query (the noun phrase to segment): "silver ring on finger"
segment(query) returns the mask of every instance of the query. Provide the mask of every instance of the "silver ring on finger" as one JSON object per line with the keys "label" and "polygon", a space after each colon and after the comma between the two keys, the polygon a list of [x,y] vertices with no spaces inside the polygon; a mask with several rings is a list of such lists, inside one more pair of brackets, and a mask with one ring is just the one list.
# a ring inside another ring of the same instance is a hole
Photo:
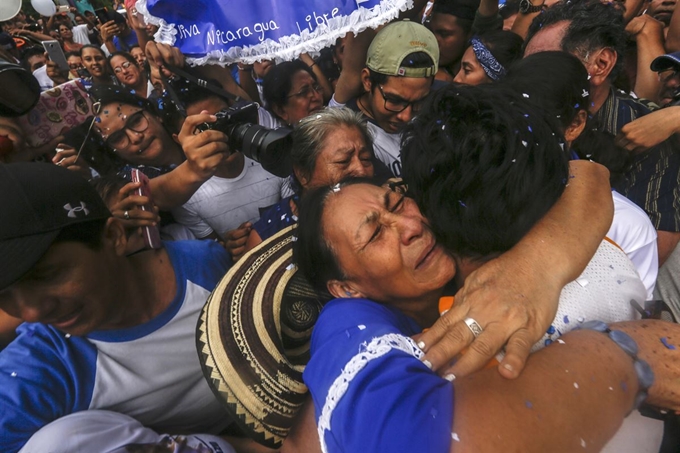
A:
{"label": "silver ring on finger", "polygon": [[483,329],[479,323],[475,320],[472,318],[467,317],[464,321],[467,326],[470,330],[476,339],[483,331]]}
{"label": "silver ring on finger", "polygon": [[129,211],[127,210],[125,211],[124,212],[124,217],[126,220],[130,220],[130,218]]}

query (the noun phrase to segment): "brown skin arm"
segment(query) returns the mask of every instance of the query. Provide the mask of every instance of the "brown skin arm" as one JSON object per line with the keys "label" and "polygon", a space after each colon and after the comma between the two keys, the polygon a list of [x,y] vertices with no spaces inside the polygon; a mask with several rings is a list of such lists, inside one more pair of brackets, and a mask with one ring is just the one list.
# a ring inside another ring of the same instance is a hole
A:
{"label": "brown skin arm", "polygon": [[339,103],[344,104],[355,97],[359,96],[363,91],[363,87],[361,77],[361,73],[366,63],[367,50],[376,34],[375,30],[369,28],[356,35],[350,33],[346,36],[345,47],[345,56],[342,69],[335,88],[335,100]]}
{"label": "brown skin arm", "polygon": [[[455,402],[453,430],[461,441],[451,443],[451,452],[550,452],[599,451],[616,431],[633,404],[633,397],[637,391],[637,379],[630,358],[603,334],[590,331],[564,335],[564,345],[558,343],[532,355],[522,376],[515,380],[504,379],[492,369],[481,371],[455,382]],[[628,387],[627,393],[622,391],[622,381]]]}
{"label": "brown skin arm", "polygon": [[659,266],[662,266],[671,254],[676,247],[680,241],[680,232],[670,232],[657,230],[657,243],[659,258]]}
{"label": "brown skin arm", "polygon": [[[608,171],[601,165],[585,161],[571,161],[569,183],[560,199],[542,219],[509,251],[482,266],[468,276],[463,287],[456,295],[456,305],[439,319],[428,331],[416,337],[416,341],[424,343],[425,357],[442,376],[451,373],[458,377],[467,375],[485,366],[505,344],[507,353],[497,369],[505,378],[516,378],[522,370],[532,345],[541,338],[554,318],[562,288],[581,274],[599,246],[611,224],[613,208]],[[477,320],[485,330],[476,340],[463,320],[468,317]],[[469,344],[469,351],[449,369],[448,364]]]}
{"label": "brown skin arm", "polygon": [[636,42],[637,46],[637,75],[634,89],[637,96],[641,98],[650,99],[658,102],[657,96],[659,88],[659,79],[657,73],[650,69],[651,62],[657,57],[664,54],[663,24],[647,14],[633,18],[627,25],[626,30]]}
{"label": "brown skin arm", "polygon": [[669,53],[675,52],[680,50],[680,8],[675,8],[672,15],[667,31],[665,45],[666,52]]}
{"label": "brown skin arm", "polygon": [[[486,369],[455,381],[454,420],[452,430],[460,440],[451,442],[451,453],[472,452],[572,453],[576,451],[598,452],[614,434],[632,407],[638,384],[632,358],[604,334],[588,330],[571,332],[562,337],[564,343],[555,343],[530,356],[523,375],[514,380],[504,379],[492,369]],[[680,344],[680,325],[659,321],[647,320],[613,324],[610,328],[627,332],[638,344],[640,358],[648,362],[654,371],[656,379],[649,391],[648,403],[660,407],[676,409],[680,406],[680,364],[677,359],[678,351],[666,348],[658,339],[664,336],[670,344]],[[280,451],[284,453],[303,451],[315,453],[320,451],[313,407],[308,400]]]}

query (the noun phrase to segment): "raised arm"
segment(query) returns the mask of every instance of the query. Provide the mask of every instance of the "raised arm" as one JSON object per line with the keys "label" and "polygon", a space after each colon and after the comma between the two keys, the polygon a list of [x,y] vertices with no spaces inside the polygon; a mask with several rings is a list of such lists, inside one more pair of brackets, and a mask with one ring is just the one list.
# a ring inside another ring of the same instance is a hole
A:
{"label": "raised arm", "polygon": [[666,52],[670,53],[675,52],[680,50],[680,8],[675,8],[673,12],[666,37],[665,46]]}
{"label": "raised arm", "polygon": [[357,35],[349,34],[346,36],[345,47],[345,57],[343,61],[343,66],[334,93],[335,99],[339,104],[344,104],[353,98],[361,94],[363,90],[361,79],[361,73],[366,63],[367,50],[375,35],[376,31],[372,29],[367,29]]}
{"label": "raised arm", "polygon": [[[483,367],[506,343],[506,354],[498,369],[503,377],[516,378],[523,368],[531,346],[542,337],[554,318],[562,288],[581,274],[594,254],[609,228],[613,217],[613,206],[608,171],[601,165],[586,161],[571,161],[570,166],[570,179],[561,198],[515,247],[471,273],[456,296],[456,304],[427,331],[417,338],[426,353],[425,358],[442,374],[467,375]],[[485,334],[474,340],[470,330],[463,320],[468,317],[477,320],[484,329]],[[450,369],[447,364],[469,345],[471,349]]]}
{"label": "raised arm", "polygon": [[[564,336],[562,341],[531,355],[522,376],[515,380],[506,380],[492,370],[485,370],[455,382],[455,401],[453,430],[459,440],[451,443],[451,452],[507,451],[546,452],[600,451],[616,431],[633,406],[638,387],[638,378],[633,366],[633,359],[605,334],[592,331],[575,331]],[[650,390],[649,402],[664,407],[676,408],[678,401],[672,402],[668,398],[672,392],[678,397],[677,388],[668,389],[667,384],[678,386],[677,351],[669,350],[659,341],[660,336],[676,344],[680,342],[679,326],[658,321],[640,321],[615,324],[610,328],[628,333],[639,345],[639,357],[651,364],[656,379]]]}
{"label": "raised arm", "polygon": [[187,202],[203,183],[213,176],[218,166],[228,155],[229,150],[226,137],[221,131],[211,130],[195,134],[197,125],[207,122],[215,122],[216,116],[204,113],[187,117],[179,134],[179,140],[185,153],[187,160],[170,172],[150,180],[150,186],[155,204],[162,210],[170,210],[180,206]]}
{"label": "raised arm", "polygon": [[650,69],[650,65],[655,58],[665,53],[664,47],[663,28],[663,24],[650,16],[646,14],[634,18],[627,24],[626,31],[635,39],[637,46],[637,73],[634,90],[635,94],[641,98],[658,101],[657,97],[659,88],[659,81],[658,74]]}

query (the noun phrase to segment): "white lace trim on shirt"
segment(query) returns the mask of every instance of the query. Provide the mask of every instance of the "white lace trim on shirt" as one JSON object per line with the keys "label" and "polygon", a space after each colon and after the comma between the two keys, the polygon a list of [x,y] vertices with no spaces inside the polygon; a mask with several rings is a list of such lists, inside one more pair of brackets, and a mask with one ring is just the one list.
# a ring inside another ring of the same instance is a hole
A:
{"label": "white lace trim on shirt", "polygon": [[342,371],[341,375],[335,380],[329,389],[324,406],[318,421],[318,431],[322,452],[327,453],[328,449],[325,440],[325,431],[330,431],[331,427],[330,423],[333,412],[346,392],[354,377],[372,361],[385,355],[395,349],[402,351],[420,360],[424,355],[423,351],[418,348],[416,344],[411,338],[398,334],[393,333],[374,338],[368,344],[362,343],[362,350],[349,361]]}

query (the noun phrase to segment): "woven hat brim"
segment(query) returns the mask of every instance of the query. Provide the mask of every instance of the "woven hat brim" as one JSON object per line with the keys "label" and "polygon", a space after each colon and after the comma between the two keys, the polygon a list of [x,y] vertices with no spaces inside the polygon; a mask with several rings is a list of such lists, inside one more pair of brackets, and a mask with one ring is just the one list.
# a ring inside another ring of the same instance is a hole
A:
{"label": "woven hat brim", "polygon": [[[283,230],[248,253],[232,267],[212,293],[199,318],[197,337],[197,343],[203,371],[213,391],[242,430],[253,439],[271,448],[278,448],[287,435],[295,417],[305,400],[308,391],[302,379],[304,364],[293,363],[288,356],[292,352],[285,348],[282,340],[281,303],[293,279],[299,279],[296,268],[292,264],[292,253],[296,224]],[[307,342],[296,348],[293,355],[309,353],[308,337]]]}

